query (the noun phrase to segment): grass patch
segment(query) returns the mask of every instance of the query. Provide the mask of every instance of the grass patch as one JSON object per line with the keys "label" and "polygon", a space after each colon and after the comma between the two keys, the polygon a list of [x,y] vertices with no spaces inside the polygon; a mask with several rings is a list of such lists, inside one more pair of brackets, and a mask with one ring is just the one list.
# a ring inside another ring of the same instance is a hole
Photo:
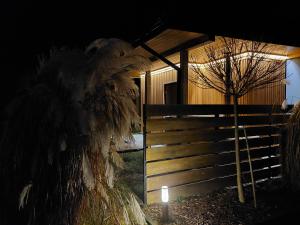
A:
{"label": "grass patch", "polygon": [[122,153],[121,155],[125,163],[125,169],[121,172],[120,177],[120,181],[126,185],[129,188],[141,199],[143,199],[144,193],[144,185],[143,172],[144,162],[143,151],[137,151],[139,152],[134,152]]}

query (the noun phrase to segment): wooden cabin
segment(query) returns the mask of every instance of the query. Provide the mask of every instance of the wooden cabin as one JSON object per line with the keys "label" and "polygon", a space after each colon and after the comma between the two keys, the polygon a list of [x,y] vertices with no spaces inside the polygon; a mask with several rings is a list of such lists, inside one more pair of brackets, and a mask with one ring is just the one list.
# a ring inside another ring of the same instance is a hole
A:
{"label": "wooden cabin", "polygon": [[[176,103],[183,104],[225,104],[225,99],[224,95],[212,89],[202,89],[190,81],[190,77],[193,75],[192,62],[200,65],[208,62],[207,61],[205,50],[208,46],[217,49],[222,49],[222,37],[200,33],[186,31],[173,29],[165,29],[140,45],[135,49],[138,53],[143,55],[151,60],[151,70],[145,74],[141,74],[138,76],[141,92],[140,107],[145,103],[150,104],[172,104]],[[239,104],[280,104],[287,98],[288,88],[283,84],[281,85],[270,85],[262,89],[253,90],[239,99]],[[270,48],[268,48],[268,55],[270,55],[270,60],[276,60],[274,58],[286,61],[286,68],[282,71],[282,75],[287,78],[299,80],[300,74],[300,68],[295,74],[295,64],[299,67],[300,48],[296,47],[273,44],[270,44]],[[290,93],[289,104],[295,101],[300,97],[300,93]],[[292,73],[291,75],[289,66],[293,64]],[[296,87],[291,88],[297,92]]]}
{"label": "wooden cabin", "polygon": [[[144,201],[149,204],[160,202],[161,186],[169,186],[170,201],[176,200],[180,197],[206,193],[223,188],[233,188],[236,184],[235,143],[233,109],[232,105],[225,104],[225,96],[213,89],[203,89],[191,82],[194,65],[200,66],[208,63],[205,52],[206,47],[211,47],[221,52],[224,47],[221,36],[210,35],[202,33],[172,29],[164,29],[155,32],[140,42],[135,51],[151,60],[151,69],[144,74],[137,75],[135,79],[140,86],[141,98],[138,104],[144,106],[143,119],[144,123],[143,131],[144,165]],[[239,99],[239,123],[241,137],[240,142],[243,177],[244,185],[250,185],[248,159],[253,163],[255,182],[263,182],[270,179],[277,179],[280,174],[280,158],[278,154],[281,148],[280,141],[280,127],[286,123],[287,114],[281,110],[280,106],[284,99],[288,99],[288,104],[292,104],[300,99],[300,48],[296,47],[274,44],[270,44],[265,54],[268,63],[272,60],[282,60],[286,63],[281,76],[290,82],[281,82],[275,85],[269,85],[262,89],[254,89]],[[251,159],[245,152],[251,148]],[[241,58],[241,65],[243,68],[245,58]],[[248,144],[244,141],[251,136]]]}

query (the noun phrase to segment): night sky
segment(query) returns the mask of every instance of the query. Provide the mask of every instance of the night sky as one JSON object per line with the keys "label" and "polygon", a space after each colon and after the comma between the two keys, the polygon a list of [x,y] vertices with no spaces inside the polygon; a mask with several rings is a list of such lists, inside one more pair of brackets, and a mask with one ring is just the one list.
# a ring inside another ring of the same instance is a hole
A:
{"label": "night sky", "polygon": [[[92,41],[98,38],[107,37],[115,37],[124,39],[128,41],[132,41],[147,31],[164,13],[160,9],[158,12],[153,8],[147,6],[147,10],[143,10],[141,5],[135,4],[118,3],[119,1],[111,1],[111,5],[101,1],[96,4],[83,1],[80,3],[61,1],[39,1],[35,2],[31,1],[15,2],[8,1],[6,3],[1,2],[0,12],[1,26],[1,66],[0,101],[2,105],[10,99],[35,71],[37,63],[37,56],[41,54],[47,54],[52,47],[84,48]],[[147,14],[152,11],[151,15]]]}
{"label": "night sky", "polygon": [[[103,37],[117,37],[129,41],[133,41],[149,30],[157,21],[162,20],[177,26],[189,26],[202,32],[212,32],[217,34],[247,37],[264,35],[264,37],[273,41],[296,44],[300,42],[300,32],[297,6],[292,4],[275,5],[275,1],[269,5],[257,4],[253,1],[241,1],[240,5],[226,2],[221,5],[215,1],[197,1],[202,4],[197,4],[187,1],[162,1],[137,1],[133,2],[127,1],[97,1],[97,3],[82,0],[79,4],[74,1],[30,1],[9,1],[1,2],[0,10],[1,30],[1,63],[0,106],[6,103],[16,91],[33,72],[36,66],[38,55],[47,53],[51,47],[59,47],[66,46],[72,48],[84,48],[87,44],[95,39]],[[236,6],[242,7],[238,10],[234,9]]]}

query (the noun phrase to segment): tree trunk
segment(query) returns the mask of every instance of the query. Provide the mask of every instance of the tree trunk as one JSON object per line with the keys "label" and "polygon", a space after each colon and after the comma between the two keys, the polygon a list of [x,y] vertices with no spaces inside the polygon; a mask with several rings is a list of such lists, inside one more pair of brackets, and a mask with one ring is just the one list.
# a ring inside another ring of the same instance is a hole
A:
{"label": "tree trunk", "polygon": [[225,97],[225,104],[228,105],[230,104],[230,100],[231,96],[230,92],[231,78],[231,62],[230,57],[227,53],[226,55],[226,62],[225,66],[226,70],[225,73],[226,74],[225,79],[225,86],[226,90]]}
{"label": "tree trunk", "polygon": [[234,117],[235,135],[235,152],[236,164],[237,180],[238,194],[239,200],[242,204],[243,203],[245,202],[243,188],[241,178],[241,174],[240,155],[239,141],[238,122],[238,113],[237,109],[238,105],[238,96],[234,95]]}

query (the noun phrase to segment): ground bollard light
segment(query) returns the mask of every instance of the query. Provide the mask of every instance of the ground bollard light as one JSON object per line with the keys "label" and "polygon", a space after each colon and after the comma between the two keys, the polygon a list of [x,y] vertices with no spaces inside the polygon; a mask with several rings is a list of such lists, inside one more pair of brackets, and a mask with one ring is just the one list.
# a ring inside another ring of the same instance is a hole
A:
{"label": "ground bollard light", "polygon": [[161,189],[161,193],[162,209],[162,222],[168,222],[169,220],[169,212],[168,205],[169,197],[168,186],[162,186]]}

